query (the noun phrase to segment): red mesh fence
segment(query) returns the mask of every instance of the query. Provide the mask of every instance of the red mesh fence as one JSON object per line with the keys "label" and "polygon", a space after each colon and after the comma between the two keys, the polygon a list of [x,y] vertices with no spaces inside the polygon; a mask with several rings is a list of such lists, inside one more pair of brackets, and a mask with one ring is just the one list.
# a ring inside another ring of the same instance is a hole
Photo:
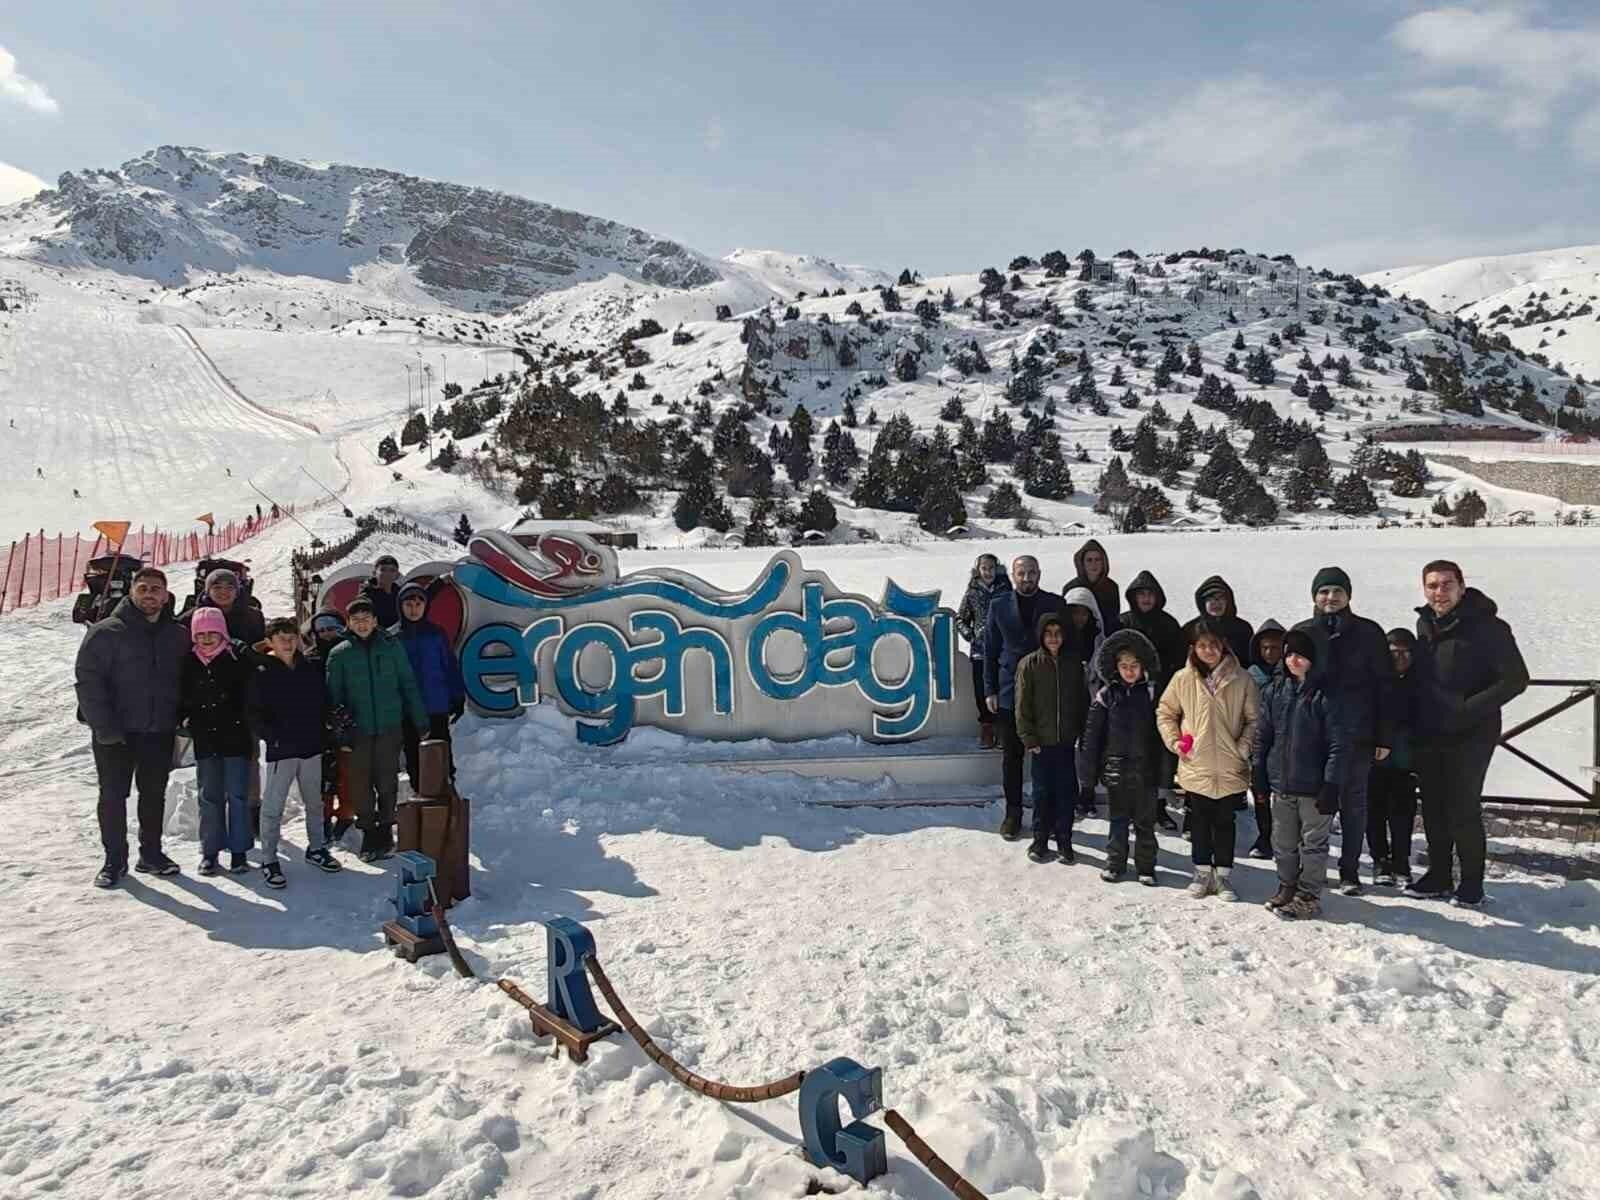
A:
{"label": "red mesh fence", "polygon": [[[46,536],[43,530],[10,543],[9,549],[0,555],[0,613],[72,595],[81,589],[84,570],[90,560],[116,550],[103,536],[87,537],[78,534]],[[287,512],[257,520],[253,517],[216,526],[211,532],[196,531],[130,530],[120,551],[123,555],[141,558],[148,565],[162,566],[195,560],[228,551],[287,518]]]}

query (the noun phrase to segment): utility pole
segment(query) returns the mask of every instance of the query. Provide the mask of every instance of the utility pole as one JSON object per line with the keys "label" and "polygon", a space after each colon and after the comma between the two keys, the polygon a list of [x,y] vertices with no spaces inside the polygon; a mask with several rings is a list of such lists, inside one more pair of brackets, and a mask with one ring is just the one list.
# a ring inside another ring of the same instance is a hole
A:
{"label": "utility pole", "polygon": [[429,466],[433,461],[433,453],[431,445],[432,425],[431,366],[425,363],[421,367],[422,388],[426,397],[425,403],[428,427],[426,446]]}
{"label": "utility pole", "polygon": [[403,364],[406,373],[407,385],[407,412],[408,418],[416,411],[416,407],[413,401],[412,386],[412,366],[409,364]]}

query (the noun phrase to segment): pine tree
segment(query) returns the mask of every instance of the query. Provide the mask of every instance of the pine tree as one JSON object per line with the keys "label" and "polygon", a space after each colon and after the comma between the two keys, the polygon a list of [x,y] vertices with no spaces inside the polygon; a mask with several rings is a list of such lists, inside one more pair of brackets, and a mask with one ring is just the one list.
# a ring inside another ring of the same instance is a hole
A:
{"label": "pine tree", "polygon": [[1186,375],[1198,378],[1205,375],[1200,348],[1196,342],[1191,341],[1187,348],[1186,363],[1184,369]]}
{"label": "pine tree", "polygon": [[865,468],[851,494],[852,503],[858,507],[885,509],[890,506],[892,481],[891,472],[894,464],[890,453],[880,445],[875,445],[867,459]]}
{"label": "pine tree", "polygon": [[1194,490],[1202,496],[1217,499],[1226,494],[1234,480],[1241,475],[1248,477],[1248,473],[1239,460],[1230,443],[1223,439],[1217,445],[1197,477]]}
{"label": "pine tree", "polygon": [[957,397],[951,396],[942,405],[939,412],[939,419],[948,422],[958,422],[963,414],[961,402]]}
{"label": "pine tree", "polygon": [[773,502],[769,499],[759,499],[752,506],[749,518],[746,523],[743,540],[746,547],[765,547],[775,545],[776,539],[773,524]]}
{"label": "pine tree", "polygon": [[450,472],[457,466],[460,460],[459,452],[452,441],[447,440],[444,446],[435,457],[435,464],[441,471]]}
{"label": "pine tree", "polygon": [[423,443],[426,439],[428,431],[427,421],[422,412],[418,411],[411,414],[401,431],[400,444],[404,446],[417,445]]}
{"label": "pine tree", "polygon": [[856,408],[851,400],[847,398],[842,405],[841,414],[841,421],[844,428],[853,429],[858,427],[859,421]]}
{"label": "pine tree", "polygon": [[1160,470],[1159,449],[1154,423],[1147,418],[1136,427],[1130,455],[1130,466],[1134,472],[1143,475],[1154,475]]}
{"label": "pine tree", "polygon": [[1426,479],[1417,469],[1411,457],[1416,451],[1411,451],[1400,459],[1395,472],[1392,487],[1392,491],[1395,496],[1405,498],[1416,498],[1424,494]]}
{"label": "pine tree", "polygon": [[1232,343],[1232,349],[1236,351],[1241,351],[1246,350],[1246,343],[1241,332],[1237,332],[1235,338]]}
{"label": "pine tree", "polygon": [[945,472],[937,472],[927,483],[917,507],[917,520],[920,527],[930,532],[941,534],[967,523],[968,516],[954,478]]}
{"label": "pine tree", "polygon": [[1444,517],[1448,517],[1452,516],[1453,512],[1452,508],[1446,496],[1441,493],[1436,499],[1430,510],[1433,514]]}
{"label": "pine tree", "polygon": [[1303,373],[1297,375],[1295,380],[1290,388],[1291,393],[1296,396],[1304,399],[1310,395],[1310,388],[1305,375]]}
{"label": "pine tree", "polygon": [[1022,498],[1014,484],[1009,481],[1004,481],[994,487],[985,503],[983,512],[986,517],[1001,519],[1015,517],[1022,508]]}
{"label": "pine tree", "polygon": [[808,442],[815,435],[815,422],[803,403],[797,402],[789,419],[788,430],[792,438]]}
{"label": "pine tree", "polygon": [[1145,531],[1149,523],[1144,509],[1138,502],[1130,505],[1119,527],[1121,532],[1131,534]]}
{"label": "pine tree", "polygon": [[402,453],[393,435],[389,434],[380,440],[377,451],[380,461],[387,465],[391,464],[402,457]]}
{"label": "pine tree", "polygon": [[1454,524],[1466,527],[1474,526],[1487,516],[1487,504],[1475,489],[1468,489],[1458,497],[1452,518]]}
{"label": "pine tree", "polygon": [[1315,509],[1317,490],[1308,472],[1296,467],[1288,475],[1284,484],[1284,499],[1293,512],[1306,512]]}
{"label": "pine tree", "polygon": [[453,531],[454,540],[460,545],[466,546],[473,535],[474,531],[466,514],[462,513],[458,522]]}
{"label": "pine tree", "polygon": [[815,530],[826,533],[832,531],[838,524],[837,512],[834,505],[825,492],[819,489],[813,489],[800,507],[795,523],[798,530],[803,531]]}
{"label": "pine tree", "polygon": [[519,503],[527,505],[539,498],[544,486],[544,471],[537,462],[530,462],[520,473],[514,494],[515,498]]}
{"label": "pine tree", "polygon": [[1038,463],[1027,482],[1025,489],[1030,496],[1053,500],[1067,499],[1074,491],[1069,469],[1062,456],[1059,443],[1053,436],[1040,453]]}
{"label": "pine tree", "polygon": [[784,468],[790,479],[797,488],[804,485],[810,477],[814,464],[814,459],[809,440],[793,437],[789,451],[783,461]]}
{"label": "pine tree", "polygon": [[1333,500],[1333,510],[1349,516],[1367,515],[1378,511],[1378,504],[1366,480],[1357,472],[1352,470],[1339,479],[1334,489]]}

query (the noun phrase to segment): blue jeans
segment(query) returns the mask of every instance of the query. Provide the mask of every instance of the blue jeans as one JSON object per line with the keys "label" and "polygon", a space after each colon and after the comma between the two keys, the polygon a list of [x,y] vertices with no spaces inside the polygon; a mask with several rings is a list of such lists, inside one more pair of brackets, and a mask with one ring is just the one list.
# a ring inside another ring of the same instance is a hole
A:
{"label": "blue jeans", "polygon": [[199,802],[202,852],[205,858],[215,858],[225,849],[233,853],[244,853],[251,846],[252,838],[248,806],[248,793],[250,760],[245,757],[209,757],[197,759],[196,767],[200,796]]}
{"label": "blue jeans", "polygon": [[1339,868],[1341,882],[1356,881],[1359,876],[1361,853],[1368,825],[1368,795],[1371,771],[1374,760],[1374,746],[1370,743],[1355,743],[1347,747],[1349,769],[1345,773],[1340,795],[1339,814],[1341,837]]}
{"label": "blue jeans", "polygon": [[1033,792],[1032,840],[1034,845],[1045,848],[1052,835],[1062,850],[1070,846],[1078,793],[1074,747],[1070,744],[1041,747],[1037,753],[1029,755]]}

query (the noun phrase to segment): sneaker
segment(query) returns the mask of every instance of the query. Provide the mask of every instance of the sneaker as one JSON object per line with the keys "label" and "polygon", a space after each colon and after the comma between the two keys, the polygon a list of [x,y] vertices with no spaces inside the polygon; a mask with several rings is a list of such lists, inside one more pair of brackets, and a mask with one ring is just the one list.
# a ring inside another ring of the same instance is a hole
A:
{"label": "sneaker", "polygon": [[263,867],[264,882],[269,888],[280,889],[286,886],[286,878],[278,861],[274,860]]}
{"label": "sneaker", "polygon": [[999,829],[1000,836],[1007,841],[1015,841],[1021,838],[1021,811],[1008,811],[1004,817]]}
{"label": "sneaker", "polygon": [[1270,860],[1273,856],[1271,851],[1258,845],[1251,847],[1248,853],[1248,857],[1258,860]]}
{"label": "sneaker", "polygon": [[1406,893],[1415,897],[1433,899],[1448,899],[1454,891],[1452,881],[1447,878],[1442,879],[1426,872],[1421,878],[1407,884]]}
{"label": "sneaker", "polygon": [[1070,845],[1065,845],[1060,847],[1057,857],[1059,862],[1065,865],[1071,865],[1075,863],[1076,859],[1075,852]]}
{"label": "sneaker", "polygon": [[1214,891],[1219,900],[1227,902],[1237,901],[1238,897],[1231,884],[1231,870],[1227,868],[1218,868],[1215,873],[1214,884]]}
{"label": "sneaker", "polygon": [[1280,883],[1278,889],[1272,897],[1265,902],[1265,907],[1270,911],[1280,911],[1288,907],[1296,897],[1297,891],[1294,885]]}
{"label": "sneaker", "polygon": [[1281,910],[1281,915],[1294,919],[1314,919],[1321,916],[1320,899],[1307,893],[1299,893],[1290,904]]}
{"label": "sneaker", "polygon": [[107,861],[93,879],[93,886],[102,889],[108,889],[113,887],[122,879],[126,872],[125,868]]}
{"label": "sneaker", "polygon": [[1028,848],[1027,856],[1032,862],[1041,864],[1054,861],[1056,855],[1046,845],[1034,844]]}
{"label": "sneaker", "polygon": [[1216,887],[1216,881],[1211,866],[1196,866],[1194,878],[1187,890],[1189,895],[1194,898],[1203,898],[1213,893]]}
{"label": "sneaker", "polygon": [[251,867],[244,852],[232,852],[230,856],[229,872],[236,875],[246,873]]}
{"label": "sneaker", "polygon": [[1138,882],[1142,885],[1148,887],[1157,887],[1157,880],[1154,874],[1138,875]]}
{"label": "sneaker", "polygon": [[1104,868],[1100,874],[1100,878],[1105,882],[1112,883],[1121,881],[1124,877],[1125,873],[1125,869],[1109,865]]}
{"label": "sneaker", "polygon": [[215,857],[202,857],[198,869],[198,875],[209,877],[218,875],[222,873],[221,867]]}
{"label": "sneaker", "polygon": [[134,870],[140,873],[166,877],[174,876],[180,873],[180,868],[178,864],[165,854],[159,853],[149,857],[141,855],[135,863]]}
{"label": "sneaker", "polygon": [[305,853],[305,862],[329,873],[334,873],[342,870],[342,865],[331,852],[325,849],[309,850]]}
{"label": "sneaker", "polygon": [[1339,890],[1342,895],[1353,897],[1363,895],[1363,889],[1358,879],[1343,879],[1340,884]]}
{"label": "sneaker", "polygon": [[1448,901],[1453,907],[1479,909],[1489,901],[1484,893],[1480,892],[1475,896],[1466,895],[1459,891]]}

